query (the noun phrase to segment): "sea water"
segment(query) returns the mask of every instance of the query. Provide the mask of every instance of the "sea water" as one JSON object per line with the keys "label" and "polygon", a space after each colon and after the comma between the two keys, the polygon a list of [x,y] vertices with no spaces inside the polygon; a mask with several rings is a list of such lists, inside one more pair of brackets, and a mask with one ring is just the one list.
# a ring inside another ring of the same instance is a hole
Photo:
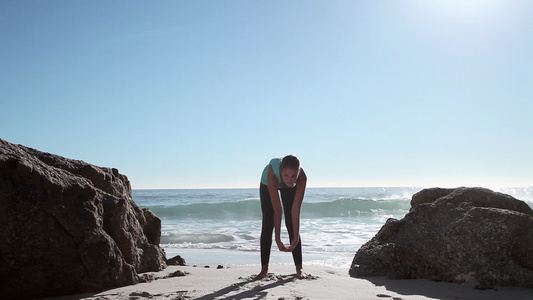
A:
{"label": "sea water", "polygon": [[[148,208],[162,220],[162,230],[161,245],[166,251],[167,259],[180,254],[189,265],[260,265],[259,242],[261,230],[261,212],[258,187],[255,189],[184,189],[162,190],[133,190],[134,201],[141,207]],[[374,236],[389,218],[401,219],[410,209],[411,196],[422,188],[307,188],[301,211],[301,219],[300,232],[302,243],[304,265],[321,265],[348,269],[357,250]],[[518,199],[523,200],[533,207],[533,187],[492,189],[513,196]],[[290,253],[279,251],[273,241],[271,252],[270,264],[292,264],[292,257]],[[288,236],[283,221],[281,239],[288,245]]]}

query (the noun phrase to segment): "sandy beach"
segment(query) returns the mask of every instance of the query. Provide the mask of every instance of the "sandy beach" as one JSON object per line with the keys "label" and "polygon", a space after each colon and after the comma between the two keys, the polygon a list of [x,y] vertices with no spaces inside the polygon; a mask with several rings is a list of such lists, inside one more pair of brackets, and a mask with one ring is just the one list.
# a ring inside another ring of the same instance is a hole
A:
{"label": "sandy beach", "polygon": [[[83,294],[52,298],[47,299],[61,300],[96,299],[207,299],[392,299],[396,300],[433,299],[510,299],[519,300],[533,299],[533,289],[509,287],[498,287],[488,290],[482,290],[474,289],[472,285],[462,284],[440,283],[427,280],[391,280],[383,278],[371,278],[363,279],[350,277],[345,269],[317,266],[307,266],[305,272],[310,275],[310,279],[295,279],[294,274],[294,268],[290,265],[271,265],[269,277],[256,281],[252,280],[253,276],[259,271],[259,266],[242,266],[226,267],[219,269],[215,266],[171,266],[161,272],[151,273],[156,279],[150,282],[112,289],[95,294]],[[164,278],[175,271],[182,271],[186,276]]]}

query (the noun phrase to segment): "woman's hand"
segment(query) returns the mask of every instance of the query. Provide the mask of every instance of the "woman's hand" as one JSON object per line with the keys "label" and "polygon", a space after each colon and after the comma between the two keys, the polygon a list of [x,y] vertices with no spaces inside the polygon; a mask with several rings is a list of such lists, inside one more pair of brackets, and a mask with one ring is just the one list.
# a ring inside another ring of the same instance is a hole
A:
{"label": "woman's hand", "polygon": [[298,244],[300,240],[299,237],[295,239],[294,239],[291,244],[287,249],[287,251],[291,252],[292,251],[295,249]]}
{"label": "woman's hand", "polygon": [[288,252],[293,250],[288,250],[288,249],[283,243],[280,239],[276,239],[276,243],[278,247],[279,250],[284,252]]}

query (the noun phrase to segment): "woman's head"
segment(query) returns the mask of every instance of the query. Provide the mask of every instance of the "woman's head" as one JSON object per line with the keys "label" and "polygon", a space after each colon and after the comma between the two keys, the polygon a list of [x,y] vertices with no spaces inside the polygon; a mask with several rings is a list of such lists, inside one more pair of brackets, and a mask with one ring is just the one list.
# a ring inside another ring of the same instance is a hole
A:
{"label": "woman's head", "polygon": [[280,170],[282,170],[286,168],[290,168],[294,170],[299,171],[300,167],[300,162],[298,158],[294,155],[286,155],[282,160],[280,164]]}
{"label": "woman's head", "polygon": [[288,186],[294,186],[298,177],[300,169],[300,161],[296,156],[292,155],[286,155],[282,160],[280,164],[280,173],[282,181]]}

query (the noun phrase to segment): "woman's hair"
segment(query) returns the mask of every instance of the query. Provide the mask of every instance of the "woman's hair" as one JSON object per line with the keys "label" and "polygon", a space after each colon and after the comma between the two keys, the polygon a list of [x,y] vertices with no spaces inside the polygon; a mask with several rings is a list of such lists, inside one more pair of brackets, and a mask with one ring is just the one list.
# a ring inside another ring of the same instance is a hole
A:
{"label": "woman's hair", "polygon": [[280,164],[280,170],[282,170],[285,168],[290,168],[295,170],[298,171],[300,170],[300,162],[298,158],[294,155],[286,155],[282,160]]}

